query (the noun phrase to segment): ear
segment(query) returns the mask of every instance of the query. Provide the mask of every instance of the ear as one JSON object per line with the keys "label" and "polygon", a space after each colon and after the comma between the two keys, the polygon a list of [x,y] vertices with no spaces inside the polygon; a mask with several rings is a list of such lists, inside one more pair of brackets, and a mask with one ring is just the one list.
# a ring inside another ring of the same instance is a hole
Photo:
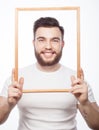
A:
{"label": "ear", "polygon": [[63,40],[62,43],[62,49],[64,46],[65,42]]}
{"label": "ear", "polygon": [[32,43],[34,47],[35,41],[36,40],[32,40]]}

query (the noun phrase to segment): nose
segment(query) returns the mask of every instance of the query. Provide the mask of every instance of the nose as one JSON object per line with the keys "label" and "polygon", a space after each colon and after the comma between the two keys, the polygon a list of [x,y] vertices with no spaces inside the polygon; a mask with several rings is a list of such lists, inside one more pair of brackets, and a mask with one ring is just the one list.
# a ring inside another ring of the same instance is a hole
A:
{"label": "nose", "polygon": [[52,42],[48,41],[46,43],[46,49],[51,49],[52,47],[51,43]]}

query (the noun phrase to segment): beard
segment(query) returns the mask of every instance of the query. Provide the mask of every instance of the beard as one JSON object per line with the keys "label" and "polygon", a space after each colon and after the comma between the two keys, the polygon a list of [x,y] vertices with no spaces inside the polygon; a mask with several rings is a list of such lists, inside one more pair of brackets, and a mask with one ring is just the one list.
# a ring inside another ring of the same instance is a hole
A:
{"label": "beard", "polygon": [[56,54],[56,56],[53,60],[49,61],[45,61],[36,50],[37,49],[34,49],[35,55],[38,62],[41,66],[51,66],[56,64],[60,61],[62,54],[62,48],[60,52]]}

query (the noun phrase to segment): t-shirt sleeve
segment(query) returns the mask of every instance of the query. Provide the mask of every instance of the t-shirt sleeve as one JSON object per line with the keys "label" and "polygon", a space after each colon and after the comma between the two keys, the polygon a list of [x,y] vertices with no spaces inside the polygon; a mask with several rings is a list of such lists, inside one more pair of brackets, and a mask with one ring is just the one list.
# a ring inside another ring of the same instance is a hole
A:
{"label": "t-shirt sleeve", "polygon": [[11,83],[11,78],[9,77],[5,82],[3,87],[0,93],[0,97],[1,96],[7,97],[8,95],[8,87]]}
{"label": "t-shirt sleeve", "polygon": [[95,100],[93,92],[91,87],[89,83],[88,86],[88,98],[90,102],[96,102],[96,100]]}

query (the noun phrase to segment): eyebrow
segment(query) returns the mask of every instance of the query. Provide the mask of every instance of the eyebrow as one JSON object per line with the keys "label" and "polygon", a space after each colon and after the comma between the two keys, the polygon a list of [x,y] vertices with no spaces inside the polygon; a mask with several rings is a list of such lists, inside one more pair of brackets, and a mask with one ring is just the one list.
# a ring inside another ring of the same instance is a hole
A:
{"label": "eyebrow", "polygon": [[58,37],[53,37],[52,40],[55,39],[60,40],[60,38]]}
{"label": "eyebrow", "polygon": [[[36,38],[37,40],[40,39],[46,39],[46,37],[41,36]],[[60,40],[60,38],[58,37],[53,37],[51,38],[52,40],[55,39]]]}
{"label": "eyebrow", "polygon": [[35,38],[37,39],[45,39],[45,37],[41,36],[39,37]]}

